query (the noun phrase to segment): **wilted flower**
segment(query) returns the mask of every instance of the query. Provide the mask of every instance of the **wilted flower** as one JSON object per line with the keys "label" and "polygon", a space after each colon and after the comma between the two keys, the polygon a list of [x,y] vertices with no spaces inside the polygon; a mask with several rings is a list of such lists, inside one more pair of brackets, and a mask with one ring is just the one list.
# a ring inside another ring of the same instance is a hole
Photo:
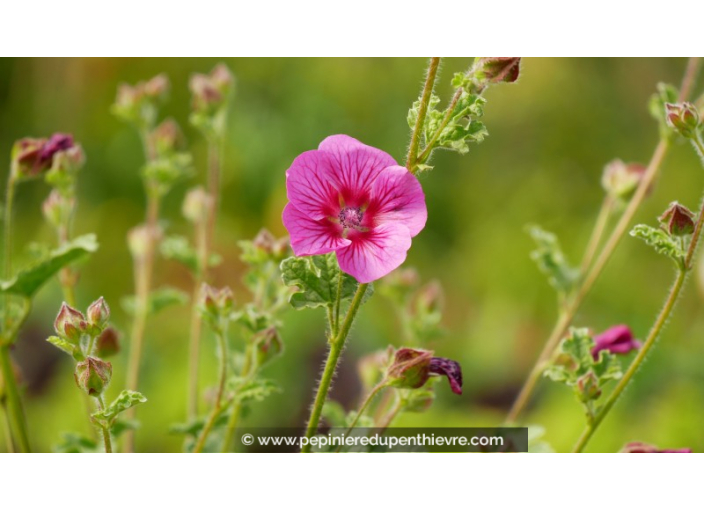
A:
{"label": "wilted flower", "polygon": [[625,163],[619,159],[615,159],[607,164],[604,168],[602,176],[602,186],[609,195],[624,200],[628,200],[633,194],[643,178],[647,168],[637,163]]}
{"label": "wilted flower", "polygon": [[14,144],[12,152],[13,170],[13,178],[32,178],[46,172],[51,169],[54,163],[54,159],[57,154],[67,151],[76,147],[71,135],[56,133],[48,139],[40,139],[26,138],[19,140]]}
{"label": "wilted flower", "polygon": [[446,358],[434,357],[432,351],[408,348],[401,348],[396,351],[393,361],[387,370],[387,382],[393,386],[409,388],[419,388],[423,386],[431,375],[446,376],[453,392],[462,395],[462,374],[460,365],[455,361]]}
{"label": "wilted flower", "polygon": [[671,202],[667,210],[659,217],[659,220],[663,226],[671,235],[678,236],[685,236],[693,233],[695,226],[694,221],[695,215],[688,209],[677,202]]}
{"label": "wilted flower", "polygon": [[326,138],[320,145],[319,149],[306,152],[297,157],[286,173],[288,202],[283,212],[283,222],[289,232],[294,253],[298,256],[315,255],[336,252],[340,268],[357,279],[361,283],[368,283],[384,276],[402,264],[411,245],[411,239],[425,227],[427,215],[424,195],[418,179],[405,168],[397,165],[389,154],[344,135],[337,135]]}
{"label": "wilted flower", "polygon": [[594,338],[595,344],[591,352],[595,360],[598,358],[598,353],[604,349],[614,354],[626,354],[641,347],[641,343],[635,339],[632,332],[628,326],[624,325],[618,325],[610,328]]}
{"label": "wilted flower", "polygon": [[88,357],[83,361],[77,364],[74,376],[78,386],[92,396],[99,397],[110,382],[112,374],[112,367],[111,363],[92,357]]}
{"label": "wilted flower", "polygon": [[692,453],[692,448],[670,449],[666,449],[662,450],[655,446],[640,442],[632,442],[625,445],[621,451],[621,453]]}

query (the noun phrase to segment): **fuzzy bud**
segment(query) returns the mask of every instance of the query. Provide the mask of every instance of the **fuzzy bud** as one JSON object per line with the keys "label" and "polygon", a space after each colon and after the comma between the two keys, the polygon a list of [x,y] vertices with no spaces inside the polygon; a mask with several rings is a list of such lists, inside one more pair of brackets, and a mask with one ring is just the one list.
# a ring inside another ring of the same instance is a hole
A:
{"label": "fuzzy bud", "polygon": [[103,297],[101,297],[92,303],[87,310],[87,315],[90,322],[102,330],[106,325],[110,316],[110,309]]}
{"label": "fuzzy bud", "polygon": [[221,289],[216,289],[205,283],[201,286],[201,304],[204,311],[213,318],[225,316],[232,312],[234,305],[234,297],[232,291],[228,286]]}
{"label": "fuzzy bud", "polygon": [[583,402],[587,402],[598,399],[602,392],[598,385],[598,381],[596,375],[590,371],[578,379],[575,386],[579,399]]}
{"label": "fuzzy bud", "polygon": [[152,99],[157,99],[164,100],[169,91],[170,83],[166,74],[162,73],[147,81],[146,83],[140,85],[142,88],[144,95]]}
{"label": "fuzzy bud", "polygon": [[184,136],[179,126],[175,120],[168,118],[159,124],[150,134],[150,138],[153,146],[158,154],[169,154],[175,151],[184,145]]}
{"label": "fuzzy bud", "polygon": [[189,84],[193,99],[193,110],[206,113],[213,113],[224,105],[231,90],[234,82],[234,77],[228,68],[223,64],[219,64],[208,75],[202,74],[194,74],[191,78]]}
{"label": "fuzzy bud", "polygon": [[84,316],[81,312],[71,307],[64,302],[61,307],[59,312],[55,320],[54,327],[57,334],[73,344],[77,344],[80,340],[82,335],[86,330],[88,325]]}
{"label": "fuzzy bud", "polygon": [[288,255],[289,247],[288,237],[276,238],[268,230],[263,228],[259,232],[253,241],[253,247],[261,251],[269,259],[277,261],[283,260]]}
{"label": "fuzzy bud", "polygon": [[602,186],[607,193],[611,196],[623,200],[629,200],[632,196],[645,175],[646,167],[636,163],[625,163],[618,158],[608,163],[604,168],[602,176]]}
{"label": "fuzzy bud", "polygon": [[694,220],[695,216],[691,211],[677,202],[672,202],[667,209],[658,219],[667,232],[674,236],[685,236],[693,233],[695,226]]}
{"label": "fuzzy bud", "polygon": [[490,84],[503,83],[513,83],[519,78],[521,57],[480,57],[475,61],[474,73],[479,82],[492,83]]}
{"label": "fuzzy bud", "polygon": [[89,357],[77,364],[74,376],[78,386],[91,396],[98,397],[102,394],[109,384],[112,376],[112,367],[111,363],[93,357]]}
{"label": "fuzzy bud", "polygon": [[107,358],[119,353],[120,349],[119,336],[117,331],[113,327],[108,327],[102,331],[96,340],[95,351],[96,355],[101,358]]}
{"label": "fuzzy bud", "polygon": [[387,372],[387,381],[393,386],[407,388],[419,388],[425,384],[430,376],[430,365],[433,355],[432,351],[421,350],[408,348],[400,348],[396,352],[392,363]]}
{"label": "fuzzy bud", "polygon": [[668,124],[672,128],[685,138],[692,138],[696,136],[696,130],[699,125],[700,119],[697,108],[691,103],[687,102],[674,104],[670,103],[665,104],[666,119]]}
{"label": "fuzzy bud", "polygon": [[254,339],[254,343],[258,366],[262,366],[273,359],[283,351],[283,343],[275,327],[270,327],[256,335]]}

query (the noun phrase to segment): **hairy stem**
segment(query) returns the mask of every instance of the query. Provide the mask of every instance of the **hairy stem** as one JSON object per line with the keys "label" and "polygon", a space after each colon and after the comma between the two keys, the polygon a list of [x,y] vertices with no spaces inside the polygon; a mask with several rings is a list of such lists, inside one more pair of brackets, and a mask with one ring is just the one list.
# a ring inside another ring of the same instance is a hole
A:
{"label": "hairy stem", "polygon": [[425,83],[421,98],[421,103],[419,107],[418,116],[414,128],[408,153],[406,161],[406,167],[411,173],[415,173],[415,166],[418,159],[418,152],[421,136],[429,102],[433,89],[440,61],[440,57],[432,57],[427,72]]}
{"label": "hairy stem", "polygon": [[[225,437],[221,451],[223,453],[232,452],[234,440],[242,409],[242,404],[241,400],[237,399],[234,404],[228,421]],[[241,373],[243,384],[249,380],[250,376],[256,372],[256,368],[252,365],[253,349],[253,345],[250,341],[245,350],[245,358]]]}
{"label": "hairy stem", "polygon": [[[542,374],[545,363],[549,360],[572,322],[584,299],[590,291],[614,252],[618,244],[625,234],[635,214],[646,196],[660,169],[665,156],[669,147],[667,140],[661,139],[657,145],[640,183],[618,221],[575,294],[559,317],[552,332],[506,418],[506,422],[515,423],[528,403]],[[699,58],[690,58],[682,83],[679,100],[685,99],[689,93],[699,68]]]}
{"label": "hairy stem", "polygon": [[[101,427],[104,445],[105,453],[113,453],[110,432],[109,428],[105,427]],[[100,396],[96,398],[98,409],[100,411],[104,410],[105,406],[104,400],[101,394]]]}
{"label": "hairy stem", "polygon": [[[309,439],[316,433],[324,404],[342,352],[352,324],[361,304],[364,295],[367,289],[369,284],[360,284],[354,296],[341,328],[336,337],[330,339],[330,347],[324,370],[317,391],[316,396],[308,423],[306,433],[306,437]],[[301,448],[301,453],[310,453],[310,444],[306,444]]]}
{"label": "hairy stem", "polygon": [[213,408],[205,425],[201,432],[194,449],[192,453],[202,453],[206,441],[222,409],[222,403],[227,377],[228,351],[226,333],[222,326],[216,332],[220,353],[220,376],[218,388]]}

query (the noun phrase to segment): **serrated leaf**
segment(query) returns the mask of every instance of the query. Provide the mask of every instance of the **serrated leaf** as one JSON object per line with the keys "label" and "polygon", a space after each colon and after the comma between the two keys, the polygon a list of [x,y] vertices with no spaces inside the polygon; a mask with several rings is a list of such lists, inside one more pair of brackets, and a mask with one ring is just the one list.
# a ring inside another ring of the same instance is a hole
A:
{"label": "serrated leaf", "polygon": [[74,345],[67,341],[57,336],[51,336],[47,338],[48,342],[65,352],[73,357],[75,355],[78,348]]}
{"label": "serrated leaf", "polygon": [[593,370],[599,382],[600,386],[609,380],[619,380],[623,375],[621,364],[617,356],[614,354],[606,350],[600,350],[598,361],[593,364]]}
{"label": "serrated leaf", "polygon": [[[188,303],[190,295],[178,289],[170,287],[162,287],[151,292],[149,296],[148,309],[148,314],[154,314],[170,306],[177,305],[182,305]],[[136,298],[132,296],[126,296],[121,299],[121,305],[126,312],[133,315],[136,308]]]}
{"label": "serrated leaf", "polygon": [[677,239],[672,238],[668,233],[661,229],[652,227],[648,225],[638,224],[630,232],[631,236],[641,239],[654,248],[656,252],[660,253],[669,257],[677,264],[681,264],[682,260],[685,256],[685,252]]}
{"label": "serrated leaf", "polygon": [[114,401],[103,410],[94,412],[92,415],[93,420],[104,428],[110,429],[114,426],[117,416],[121,413],[137,405],[147,401],[146,397],[139,392],[128,390],[123,390]]}
{"label": "serrated leaf", "polygon": [[42,262],[20,271],[15,277],[10,280],[0,283],[0,292],[24,296],[30,298],[61,269],[85,255],[95,252],[98,248],[95,234],[87,234],[70,241],[60,248],[52,251],[47,259]]}
{"label": "serrated leaf", "polygon": [[[282,261],[281,266],[282,279],[286,285],[299,288],[290,298],[290,304],[296,309],[331,306],[335,303],[339,281],[342,277],[341,301],[348,300],[354,296],[359,285],[353,277],[340,271],[335,253],[306,257],[290,257]],[[365,293],[364,300],[368,299],[373,293],[371,284]]]}
{"label": "serrated leaf", "polygon": [[569,264],[554,233],[548,232],[537,226],[534,225],[527,228],[528,233],[537,245],[537,249],[530,253],[531,259],[535,261],[541,271],[546,275],[551,286],[561,293],[568,294],[580,277],[580,271]]}

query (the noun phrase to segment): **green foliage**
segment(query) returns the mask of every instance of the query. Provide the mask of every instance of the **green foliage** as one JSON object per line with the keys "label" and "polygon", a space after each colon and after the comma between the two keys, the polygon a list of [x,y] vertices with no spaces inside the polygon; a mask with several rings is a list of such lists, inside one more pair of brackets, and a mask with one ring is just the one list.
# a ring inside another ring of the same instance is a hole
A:
{"label": "green foliage", "polygon": [[62,434],[61,442],[54,447],[54,452],[59,453],[95,453],[99,451],[97,443],[92,439],[76,433],[70,432]]}
{"label": "green foliage", "polygon": [[681,265],[686,253],[681,243],[681,240],[673,237],[665,231],[661,229],[652,227],[648,225],[640,224],[634,227],[630,232],[631,236],[641,239],[654,248],[656,252],[668,256],[679,266]]}
{"label": "green foliage", "polygon": [[569,264],[562,250],[555,234],[546,231],[536,225],[532,225],[527,228],[528,233],[536,243],[537,247],[530,255],[532,259],[536,262],[539,268],[548,278],[549,283],[562,295],[568,294],[573,288],[580,277],[580,271]]}
{"label": "green foliage", "polygon": [[190,154],[186,152],[173,152],[154,159],[147,162],[142,169],[142,175],[147,185],[148,190],[160,197],[166,195],[175,184],[193,174],[192,162],[192,158]]}
{"label": "green foliage", "polygon": [[554,381],[563,383],[573,389],[578,399],[584,406],[588,418],[592,419],[598,411],[595,402],[601,395],[603,386],[610,381],[620,379],[623,375],[620,363],[617,356],[605,350],[599,351],[597,360],[592,355],[592,350],[595,346],[595,342],[587,329],[572,328],[569,335],[561,344],[559,353],[543,374]]}
{"label": "green foliage", "polygon": [[[440,98],[435,95],[431,95],[428,105],[425,121],[422,127],[422,137],[424,144],[421,153],[426,155],[418,161],[418,170],[424,170],[433,168],[426,164],[433,150],[439,148],[451,150],[463,155],[469,152],[471,143],[480,143],[488,134],[486,127],[479,119],[483,116],[483,108],[487,100],[478,95],[462,90],[460,97],[452,109],[438,110]],[[407,120],[412,130],[417,122],[421,102],[420,100],[414,103],[408,113]],[[464,81],[458,81],[457,75],[453,81],[453,85],[458,89],[463,87]]]}
{"label": "green foliage", "polygon": [[272,394],[281,392],[280,387],[273,381],[269,379],[259,378],[248,380],[235,376],[228,381],[228,386],[233,394],[233,400],[244,404],[252,402],[260,402]]}
{"label": "green foliage", "polygon": [[[198,273],[199,269],[199,259],[196,251],[185,237],[181,236],[170,236],[161,241],[160,249],[162,256],[167,259],[174,260],[184,265],[194,274]],[[214,267],[220,264],[223,259],[217,254],[211,253],[209,257],[208,266]]]}
{"label": "green foliage", "polygon": [[95,252],[98,248],[95,234],[87,234],[77,238],[52,251],[47,259],[39,263],[21,271],[13,278],[0,284],[0,293],[9,293],[30,298],[61,269],[85,255]]}
{"label": "green foliage", "polygon": [[[154,314],[170,306],[177,305],[182,305],[188,302],[189,298],[188,294],[178,289],[170,287],[163,287],[152,291],[149,293],[148,308],[148,314]],[[134,295],[122,297],[121,304],[126,313],[133,315],[136,309],[136,300]]]}
{"label": "green foliage", "polygon": [[103,428],[109,430],[113,428],[119,414],[137,405],[147,401],[146,397],[139,392],[128,390],[123,390],[113,402],[102,410],[94,412],[91,416],[96,423]]}
{"label": "green foliage", "polygon": [[[335,253],[306,257],[290,257],[282,261],[281,266],[282,279],[287,286],[296,286],[297,290],[290,298],[290,304],[297,309],[305,308],[330,307],[335,304],[340,278],[342,278],[342,285],[340,295],[342,301],[349,300],[353,297],[359,284],[353,277],[340,271]],[[373,292],[371,284],[364,296],[364,300],[368,299]]]}
{"label": "green foliage", "polygon": [[80,346],[72,344],[69,342],[57,336],[51,336],[47,338],[48,342],[70,355],[77,361],[82,361],[84,357],[81,351]]}

